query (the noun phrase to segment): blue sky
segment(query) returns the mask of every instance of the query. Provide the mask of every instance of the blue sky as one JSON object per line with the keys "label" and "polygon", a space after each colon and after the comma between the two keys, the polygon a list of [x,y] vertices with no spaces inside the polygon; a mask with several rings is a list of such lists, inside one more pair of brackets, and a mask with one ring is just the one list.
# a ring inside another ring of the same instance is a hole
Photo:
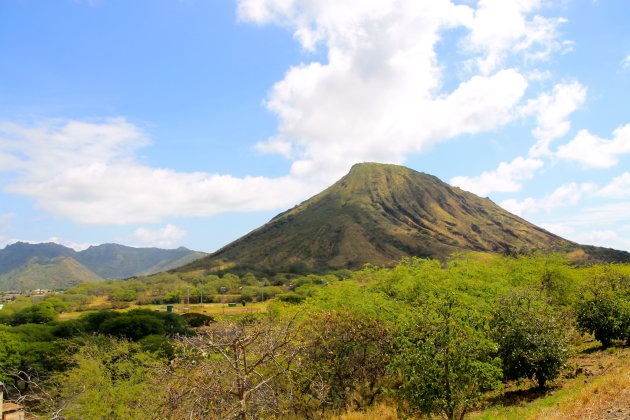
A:
{"label": "blue sky", "polygon": [[212,252],[338,180],[356,162],[369,161],[402,164],[483,196],[530,221],[577,242],[630,250],[630,4],[625,0],[209,0],[1,0],[0,13],[0,247],[19,240],[34,242],[54,241],[80,249],[95,243],[115,242],[135,246],[185,247]]}

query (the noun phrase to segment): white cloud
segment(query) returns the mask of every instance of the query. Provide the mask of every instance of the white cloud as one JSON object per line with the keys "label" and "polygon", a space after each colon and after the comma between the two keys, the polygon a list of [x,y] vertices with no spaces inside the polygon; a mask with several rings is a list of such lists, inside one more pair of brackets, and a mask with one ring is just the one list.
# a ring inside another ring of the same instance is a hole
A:
{"label": "white cloud", "polygon": [[451,179],[450,183],[463,189],[474,193],[481,196],[485,196],[492,192],[517,192],[522,186],[521,182],[532,178],[536,170],[542,167],[544,163],[538,159],[533,159],[517,157],[511,163],[501,162],[496,170],[484,172],[480,175],[476,177],[457,176]]}
{"label": "white cloud", "polygon": [[[302,176],[325,174],[329,180],[340,176],[352,163],[363,161],[402,163],[408,154],[426,151],[432,144],[463,134],[472,134],[493,130],[511,121],[528,85],[526,77],[514,68],[506,68],[502,58],[505,54],[526,56],[549,50],[556,41],[556,20],[531,15],[543,6],[541,1],[509,0],[482,0],[477,8],[444,0],[425,1],[407,0],[378,1],[374,0],[242,0],[237,3],[241,20],[263,24],[276,24],[291,28],[295,37],[305,49],[326,48],[327,61],[307,63],[292,67],[273,88],[266,103],[269,110],[279,116],[278,134],[256,146],[259,150],[295,158],[292,174]],[[443,30],[457,27],[466,29],[469,33],[460,38],[461,52],[485,62],[483,72],[470,74],[452,91],[442,92],[442,65],[435,49]]]}
{"label": "white cloud", "polygon": [[550,232],[565,238],[567,238],[572,235],[576,232],[575,228],[569,225],[561,223],[541,223],[540,226]]}
{"label": "white cloud", "polygon": [[17,171],[31,181],[46,180],[62,172],[67,168],[85,166],[100,162],[131,162],[135,150],[149,143],[147,138],[139,128],[122,118],[111,118],[100,122],[63,121],[57,120],[45,121],[34,127],[8,123],[0,123],[0,162],[8,164],[0,166],[0,171]]}
{"label": "white cloud", "polygon": [[622,61],[622,68],[626,69],[630,69],[630,55],[629,55],[623,60]]}
{"label": "white cloud", "polygon": [[613,133],[613,138],[609,140],[598,137],[585,130],[580,130],[574,139],[566,144],[559,147],[556,155],[561,158],[576,161],[582,164],[584,168],[608,168],[616,165],[619,161],[619,155],[630,153],[630,124],[617,128]]}
{"label": "white cloud", "polygon": [[471,51],[483,52],[483,55],[475,60],[477,66],[483,74],[489,74],[499,67],[508,55],[518,53],[523,53],[526,59],[533,60],[546,59],[554,51],[566,48],[568,44],[558,40],[557,27],[566,20],[559,18],[546,18],[538,15],[528,18],[531,13],[542,7],[542,0],[480,0],[470,27],[471,31],[463,45]]}
{"label": "white cloud", "polygon": [[[541,0],[481,0],[474,6],[446,0],[419,1],[415,0],[238,0],[238,16],[243,21],[284,26],[292,31],[296,40],[307,50],[324,49],[328,59],[292,66],[270,92],[265,106],[279,117],[278,133],[255,147],[262,152],[280,154],[294,160],[289,174],[281,178],[244,177],[207,173],[186,173],[143,165],[134,157],[137,149],[150,143],[141,129],[121,118],[95,122],[49,121],[34,127],[15,124],[0,124],[0,171],[18,171],[19,179],[4,189],[36,198],[39,207],[55,215],[81,223],[106,224],[157,223],[167,217],[209,216],[226,211],[270,210],[289,206],[316,192],[345,173],[351,164],[363,161],[403,163],[408,154],[426,151],[431,145],[461,135],[492,131],[515,119],[529,83],[524,74],[504,58],[519,58],[521,62],[542,58],[560,47],[556,29],[562,20],[535,15],[544,6]],[[480,70],[465,74],[452,90],[444,91],[443,68],[435,48],[445,29],[462,28],[467,32],[459,38],[460,52],[476,62]],[[542,165],[540,160],[519,158],[477,178],[461,178],[477,191],[514,191]]]}
{"label": "white cloud", "polygon": [[541,210],[546,210],[548,213],[555,208],[567,206],[577,205],[585,195],[592,193],[596,189],[596,185],[592,183],[585,183],[581,184],[573,183],[569,183],[559,187],[550,194],[541,199],[537,199],[529,197],[521,201],[511,199],[503,201],[500,205],[507,210],[521,216]]}
{"label": "white cloud", "polygon": [[609,228],[586,229],[582,226],[576,229],[576,224],[568,223],[542,223],[540,226],[553,233],[580,244],[592,245],[623,250],[630,251],[630,238],[626,232],[630,231],[630,225],[622,226],[613,230]]}
{"label": "white cloud", "polygon": [[145,246],[149,245],[158,247],[167,248],[172,246],[178,241],[188,235],[186,231],[178,227],[171,224],[168,224],[157,230],[152,230],[145,228],[137,228],[128,239],[131,242],[139,243]]}
{"label": "white cloud", "polygon": [[618,177],[614,178],[610,183],[597,192],[597,195],[602,197],[621,198],[630,198],[630,172],[625,172]]}
{"label": "white cloud", "polygon": [[541,94],[538,98],[529,100],[522,111],[524,115],[528,115],[535,114],[537,121],[537,126],[532,133],[538,141],[529,151],[529,155],[533,157],[547,156],[551,154],[549,146],[553,140],[563,137],[569,132],[571,125],[568,117],[582,105],[586,98],[586,88],[577,82],[567,84],[559,84],[555,85],[552,94],[545,93]]}
{"label": "white cloud", "polygon": [[0,150],[17,160],[21,177],[19,181],[5,187],[5,191],[34,197],[39,207],[59,217],[87,224],[121,225],[134,223],[157,222],[168,216],[208,216],[227,211],[246,211],[280,209],[289,206],[319,190],[322,186],[291,177],[274,178],[254,177],[237,178],[227,175],[200,173],[184,173],[171,170],[147,167],[138,163],[134,157],[135,149],[148,143],[136,127],[120,118],[99,123],[82,123],[74,121],[39,126],[35,128],[3,124],[0,128]]}
{"label": "white cloud", "polygon": [[576,237],[576,242],[592,245],[623,250],[630,251],[630,239],[627,234],[620,234],[620,232],[616,230],[606,229],[594,230],[579,233]]}

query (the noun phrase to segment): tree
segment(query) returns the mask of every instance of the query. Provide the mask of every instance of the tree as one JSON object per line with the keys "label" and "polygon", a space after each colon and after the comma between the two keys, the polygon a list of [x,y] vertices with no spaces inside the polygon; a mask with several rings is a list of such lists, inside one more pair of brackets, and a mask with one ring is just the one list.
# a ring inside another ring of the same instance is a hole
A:
{"label": "tree", "polygon": [[603,347],[608,347],[614,339],[630,341],[630,281],[627,275],[621,271],[621,267],[611,266],[602,266],[599,271],[594,273],[594,278],[582,295],[582,299],[576,304],[576,316],[579,329],[585,332],[594,334],[595,338],[601,342]]}
{"label": "tree", "polygon": [[73,367],[52,377],[48,384],[56,403],[55,411],[61,414],[61,418],[72,420],[97,420],[107,418],[116,419],[129,418],[159,418],[157,401],[161,388],[156,385],[160,378],[155,377],[161,364],[151,353],[142,351],[136,343],[104,337],[91,337],[72,356]]}
{"label": "tree", "polygon": [[358,407],[371,405],[377,395],[381,392],[386,379],[387,367],[391,359],[392,327],[382,320],[363,314],[356,315],[348,311],[329,310],[310,314],[307,329],[305,333],[306,342],[302,365],[311,380],[307,382],[307,387],[314,391],[321,404],[336,407],[344,407],[351,401]]}
{"label": "tree", "polygon": [[599,293],[591,298],[582,300],[577,306],[576,311],[577,322],[578,326],[582,331],[594,334],[595,338],[601,342],[604,348],[609,347],[614,339],[630,341],[630,300],[614,293],[609,292],[607,293]]}
{"label": "tree", "polygon": [[0,383],[7,381],[9,378],[9,372],[20,367],[21,359],[21,353],[23,353],[23,346],[16,337],[15,335],[0,329]]}
{"label": "tree", "polygon": [[392,365],[405,380],[398,392],[413,406],[426,413],[441,413],[449,419],[463,419],[468,410],[482,398],[483,392],[499,387],[501,373],[499,360],[495,358],[496,344],[486,337],[486,324],[483,319],[474,315],[472,310],[463,306],[452,297],[432,299],[418,308],[418,314],[403,327],[397,340],[397,354]]}
{"label": "tree", "polygon": [[147,315],[138,315],[140,314],[129,315],[125,314],[120,316],[109,319],[101,324],[99,331],[104,334],[135,341],[149,335],[163,335],[165,331],[162,323],[154,317]]}
{"label": "tree", "polygon": [[498,306],[494,313],[491,325],[493,338],[499,345],[498,354],[502,361],[504,375],[506,379],[535,378],[540,388],[544,387],[548,381],[556,378],[570,356],[569,345],[569,338],[571,326],[567,316],[532,294],[513,294],[498,301]]}
{"label": "tree", "polygon": [[53,321],[57,318],[57,313],[54,308],[54,305],[45,301],[39,304],[27,307],[13,314],[11,324],[16,325],[29,323],[44,324]]}
{"label": "tree", "polygon": [[257,418],[262,414],[266,415],[282,413],[287,407],[287,399],[291,398],[291,371],[300,349],[297,329],[293,319],[277,319],[273,314],[259,319],[248,317],[236,321],[222,320],[198,329],[196,336],[182,337],[178,340],[176,355],[168,371],[164,372],[167,399],[163,406],[170,416],[182,418]]}

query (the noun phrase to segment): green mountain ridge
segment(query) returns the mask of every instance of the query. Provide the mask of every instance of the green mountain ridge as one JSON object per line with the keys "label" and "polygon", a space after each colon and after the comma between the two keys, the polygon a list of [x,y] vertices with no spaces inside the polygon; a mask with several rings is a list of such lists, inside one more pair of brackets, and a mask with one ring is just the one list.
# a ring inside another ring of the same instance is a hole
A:
{"label": "green mountain ridge", "polygon": [[50,289],[65,289],[73,286],[81,282],[99,282],[105,280],[100,277],[74,259],[69,257],[61,256],[52,258],[40,257],[33,257],[25,263],[7,273],[0,275],[0,290],[15,290]]}
{"label": "green mountain ridge", "polygon": [[[285,270],[297,265],[310,270],[317,269],[357,268],[367,264],[387,265],[406,257],[416,256],[421,257],[444,258],[454,252],[467,251],[493,252],[505,254],[527,252],[540,249],[570,252],[579,249],[579,245],[551,233],[505,210],[491,201],[447,184],[432,176],[402,166],[373,163],[361,163],[353,166],[349,173],[329,188],[293,208],[278,215],[266,224],[208,256],[178,269],[178,271],[207,270],[224,270],[239,266],[256,268]],[[630,254],[617,250],[622,258],[629,258]]]}
{"label": "green mountain ridge", "polygon": [[24,290],[40,288],[49,289],[64,289],[85,281],[102,281],[106,279],[121,279],[139,275],[147,275],[176,268],[206,255],[205,253],[193,251],[182,247],[177,249],[136,248],[115,244],[105,244],[91,247],[83,251],[78,252],[70,248],[54,243],[33,244],[18,242],[0,249],[0,290]]}

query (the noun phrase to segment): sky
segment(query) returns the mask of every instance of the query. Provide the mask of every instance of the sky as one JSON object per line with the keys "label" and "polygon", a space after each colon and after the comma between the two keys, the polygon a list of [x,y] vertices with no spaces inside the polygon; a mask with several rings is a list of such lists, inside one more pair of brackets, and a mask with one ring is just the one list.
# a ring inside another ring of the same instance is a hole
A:
{"label": "sky", "polygon": [[550,231],[573,241],[630,251],[630,25],[630,2],[624,0],[23,0],[0,0],[0,247],[17,241],[61,243],[79,250],[95,244],[114,242],[131,246],[184,247],[212,253],[335,182],[359,161],[402,164],[484,197]]}

